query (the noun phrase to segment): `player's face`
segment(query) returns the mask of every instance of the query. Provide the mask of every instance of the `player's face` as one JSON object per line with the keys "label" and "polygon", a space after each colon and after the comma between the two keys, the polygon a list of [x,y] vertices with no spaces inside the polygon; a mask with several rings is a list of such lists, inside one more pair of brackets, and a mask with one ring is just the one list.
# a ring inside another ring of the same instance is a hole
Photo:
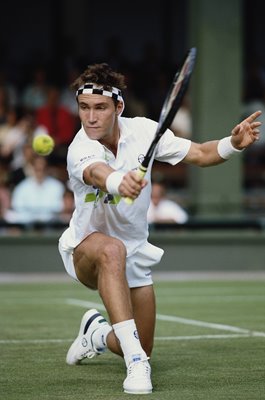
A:
{"label": "player's face", "polygon": [[114,104],[113,99],[106,96],[94,94],[82,94],[78,96],[79,110],[79,116],[85,131],[90,139],[102,141],[106,140],[111,139],[111,136],[115,135],[117,127],[117,117],[121,110],[121,105],[119,102],[116,109]]}

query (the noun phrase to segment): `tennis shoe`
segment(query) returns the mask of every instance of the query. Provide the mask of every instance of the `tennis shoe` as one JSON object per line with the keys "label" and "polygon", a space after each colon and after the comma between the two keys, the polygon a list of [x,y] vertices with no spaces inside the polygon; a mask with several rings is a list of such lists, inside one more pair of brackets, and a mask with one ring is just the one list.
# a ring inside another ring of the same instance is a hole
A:
{"label": "tennis shoe", "polygon": [[70,347],[67,354],[66,359],[67,364],[72,365],[79,364],[82,359],[87,358],[92,358],[101,354],[106,350],[106,344],[101,347],[96,347],[93,341],[93,335],[103,326],[108,325],[111,331],[111,327],[101,314],[95,309],[91,309],[84,314],[82,318],[78,335]]}
{"label": "tennis shoe", "polygon": [[131,394],[145,394],[152,393],[151,372],[151,368],[147,358],[139,361],[131,362],[127,369],[127,376],[123,384],[124,392]]}

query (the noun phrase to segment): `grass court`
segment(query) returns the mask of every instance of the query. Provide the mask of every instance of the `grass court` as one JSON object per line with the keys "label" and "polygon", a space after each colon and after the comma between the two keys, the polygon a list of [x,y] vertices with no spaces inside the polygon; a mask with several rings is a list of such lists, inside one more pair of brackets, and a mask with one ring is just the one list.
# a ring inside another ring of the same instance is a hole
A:
{"label": "grass court", "polygon": [[88,308],[97,307],[106,316],[97,293],[86,289],[81,285],[70,280],[69,282],[41,283],[8,283],[0,285],[0,315],[1,319],[0,340],[0,399],[5,400],[74,400],[103,399],[115,400],[120,399],[185,400],[260,400],[265,398],[265,298],[264,281],[172,281],[155,281],[157,297],[157,321],[155,346],[151,362],[154,391],[149,395],[133,395],[123,394],[122,383],[125,377],[124,361],[110,352],[91,360],[84,361],[82,365],[71,367],[65,363],[65,356],[71,342],[76,336],[82,315]]}

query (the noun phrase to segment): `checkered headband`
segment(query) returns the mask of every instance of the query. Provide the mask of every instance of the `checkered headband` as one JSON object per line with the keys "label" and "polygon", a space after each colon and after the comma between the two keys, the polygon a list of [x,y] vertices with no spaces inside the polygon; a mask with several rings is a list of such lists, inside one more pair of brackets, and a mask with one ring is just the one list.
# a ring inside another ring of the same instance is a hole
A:
{"label": "checkered headband", "polygon": [[110,91],[109,90],[105,90],[101,87],[95,84],[91,83],[85,83],[84,85],[79,88],[76,92],[76,97],[81,94],[97,94],[106,96],[122,102],[123,104],[124,102],[122,95],[121,90],[115,87],[112,87]]}

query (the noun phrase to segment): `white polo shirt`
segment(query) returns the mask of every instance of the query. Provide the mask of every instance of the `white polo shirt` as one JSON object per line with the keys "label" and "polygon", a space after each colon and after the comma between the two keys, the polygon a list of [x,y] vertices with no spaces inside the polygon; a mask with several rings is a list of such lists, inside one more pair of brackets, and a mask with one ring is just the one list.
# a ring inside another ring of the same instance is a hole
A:
{"label": "white polo shirt", "polygon": [[[116,170],[126,172],[137,169],[148,149],[156,131],[157,123],[149,119],[141,117],[131,118],[119,117],[120,138],[116,158],[111,151],[97,141],[89,139],[83,128],[79,130],[69,147],[67,159],[67,168],[72,188],[74,192],[76,208],[71,219],[69,228],[63,233],[60,239],[60,244],[65,251],[71,251],[86,237],[93,232],[98,231],[119,239],[125,244],[128,257],[136,252],[138,248],[147,242],[148,234],[147,211],[150,203],[151,187],[151,162],[146,175],[148,184],[131,206],[126,204],[120,196],[112,196],[84,183],[83,174],[85,168],[95,162],[101,161],[106,163]],[[156,148],[154,156],[156,160],[167,162],[174,165],[181,161],[187,154],[191,144],[190,140],[177,137],[168,129],[160,140]]]}

